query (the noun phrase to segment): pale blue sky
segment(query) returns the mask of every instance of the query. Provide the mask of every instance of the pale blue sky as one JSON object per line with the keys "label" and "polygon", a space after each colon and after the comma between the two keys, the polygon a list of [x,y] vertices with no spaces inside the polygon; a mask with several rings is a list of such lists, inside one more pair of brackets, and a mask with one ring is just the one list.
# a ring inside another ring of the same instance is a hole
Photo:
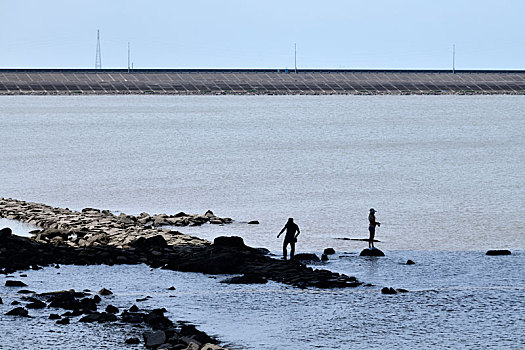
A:
{"label": "pale blue sky", "polygon": [[282,1],[202,0],[183,1],[51,0],[0,0],[0,68],[31,67],[95,68],[96,32],[100,29],[103,68],[127,68],[127,43],[131,41],[131,53],[135,68],[292,68],[294,64],[294,43],[297,43],[298,68],[352,68],[449,69],[452,64],[452,45],[456,43],[456,69],[525,69],[525,0],[368,0]]}

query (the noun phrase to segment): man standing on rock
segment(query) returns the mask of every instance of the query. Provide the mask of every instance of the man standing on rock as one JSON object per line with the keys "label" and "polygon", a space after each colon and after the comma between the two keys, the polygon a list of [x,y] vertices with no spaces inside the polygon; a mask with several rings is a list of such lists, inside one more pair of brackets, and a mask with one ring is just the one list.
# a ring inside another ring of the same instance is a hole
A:
{"label": "man standing on rock", "polygon": [[297,243],[297,238],[300,232],[298,225],[294,223],[293,218],[289,218],[287,222],[283,228],[277,236],[278,239],[282,233],[286,230],[285,238],[283,244],[283,256],[284,260],[287,260],[287,245],[290,244],[290,260],[294,260],[295,246],[296,241]]}
{"label": "man standing on rock", "polygon": [[374,208],[371,208],[370,211],[368,218],[369,222],[369,248],[374,248],[374,243],[373,245],[375,233],[375,227],[381,225],[380,223],[376,221],[375,215],[376,211]]}

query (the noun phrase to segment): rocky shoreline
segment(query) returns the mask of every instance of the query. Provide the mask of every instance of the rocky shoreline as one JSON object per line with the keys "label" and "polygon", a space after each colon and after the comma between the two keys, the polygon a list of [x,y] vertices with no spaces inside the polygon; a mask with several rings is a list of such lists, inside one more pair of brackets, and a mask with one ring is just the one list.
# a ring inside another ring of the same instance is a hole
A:
{"label": "rocky shoreline", "polygon": [[[18,271],[62,264],[83,265],[145,264],[153,268],[210,274],[227,274],[238,275],[221,281],[229,284],[248,283],[265,283],[270,280],[302,288],[337,288],[356,287],[362,284],[353,277],[307,266],[297,260],[291,261],[277,260],[266,255],[267,251],[246,246],[241,237],[217,237],[213,243],[159,226],[174,225],[228,224],[232,219],[217,217],[210,211],[203,215],[188,215],[184,213],[155,215],[142,214],[138,217],[124,214],[115,215],[109,211],[87,208],[80,212],[67,209],[51,207],[43,204],[0,198],[0,217],[32,224],[43,229],[32,231],[33,238],[14,236],[10,228],[0,229],[0,274],[6,275]],[[144,334],[144,344],[149,348],[170,349],[203,350],[223,349],[206,335],[194,328],[183,327],[177,328],[158,311],[153,310],[142,314],[136,314],[128,310],[121,313],[120,319],[123,323],[129,318],[148,324],[153,328],[152,332]],[[57,321],[68,322],[71,317],[83,315],[78,322],[112,322],[118,319],[110,310],[99,313],[88,295],[72,291],[49,294],[64,296],[69,304],[78,306]],[[54,306],[53,302],[43,294],[26,297],[29,304],[41,307]],[[17,316],[28,316],[27,308],[17,307],[6,314]],[[159,329],[146,321],[155,315],[164,326]]]}

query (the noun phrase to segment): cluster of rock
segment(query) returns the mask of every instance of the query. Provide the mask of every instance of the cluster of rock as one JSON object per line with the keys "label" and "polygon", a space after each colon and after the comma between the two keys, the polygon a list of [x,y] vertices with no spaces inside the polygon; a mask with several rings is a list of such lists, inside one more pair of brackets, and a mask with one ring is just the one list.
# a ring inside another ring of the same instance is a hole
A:
{"label": "cluster of rock", "polygon": [[[5,272],[31,268],[52,264],[135,264],[144,263],[155,268],[216,274],[247,274],[301,287],[337,288],[342,287],[354,287],[361,284],[355,278],[325,270],[308,267],[298,261],[281,261],[268,257],[260,250],[245,246],[241,237],[217,237],[213,243],[175,231],[147,226],[153,217],[143,214],[137,218],[123,214],[116,216],[108,211],[88,208],[76,213],[68,209],[54,208],[43,204],[20,201],[12,199],[0,199],[0,216],[41,226],[44,230],[38,231],[33,239],[12,236],[10,231],[0,235],[0,270]],[[209,220],[220,220],[209,212],[204,215]],[[158,216],[154,221],[161,218],[170,220],[170,217]],[[232,219],[219,219],[227,223]],[[181,214],[178,218],[188,217]]]}
{"label": "cluster of rock", "polygon": [[[113,305],[107,305],[103,312],[97,310],[102,298],[97,294],[93,296],[87,291],[79,292],[72,290],[37,294],[33,292],[21,290],[17,293],[33,295],[26,295],[21,298],[25,305],[16,307],[4,314],[11,316],[31,317],[28,310],[50,308],[67,310],[61,314],[50,312],[49,319],[60,325],[69,324],[73,321],[87,323],[100,323],[119,322],[124,324],[141,325],[150,329],[142,333],[143,343],[147,348],[158,349],[201,350],[226,350],[217,344],[217,340],[209,336],[192,325],[179,321],[177,325],[163,315],[167,311],[163,308],[151,310],[141,310],[135,305],[121,311]],[[142,341],[137,337],[126,338],[125,344],[138,344]],[[12,286],[24,286],[24,282],[16,281],[10,281],[19,283],[5,284]],[[98,294],[107,295],[113,294],[106,289],[102,289]],[[14,301],[11,305],[20,305],[19,301]]]}
{"label": "cluster of rock", "polygon": [[120,248],[130,247],[130,243],[141,237],[148,238],[158,235],[162,235],[169,244],[189,244],[194,245],[210,243],[195,237],[189,236],[162,226],[197,226],[205,223],[216,224],[227,224],[232,222],[232,218],[221,218],[216,216],[209,210],[203,215],[192,215],[181,212],[174,215],[161,214],[153,215],[143,213],[137,216],[122,214],[116,215],[107,210],[102,210],[91,208],[85,208],[80,212],[62,208],[56,208],[44,204],[28,202],[7,198],[0,198],[0,217],[32,224],[43,229],[32,231],[36,241],[82,247],[102,245],[111,245]]}

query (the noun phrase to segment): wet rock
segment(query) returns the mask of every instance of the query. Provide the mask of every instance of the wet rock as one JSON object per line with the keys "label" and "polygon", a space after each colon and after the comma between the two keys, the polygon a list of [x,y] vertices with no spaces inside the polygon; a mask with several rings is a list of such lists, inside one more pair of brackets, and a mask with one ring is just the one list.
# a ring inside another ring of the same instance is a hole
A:
{"label": "wet rock", "polygon": [[25,282],[14,280],[8,280],[5,282],[5,286],[8,287],[25,287],[28,285],[24,283]]}
{"label": "wet rock", "polygon": [[167,289],[171,291],[175,290],[177,289],[173,286],[172,286]]}
{"label": "wet rock", "polygon": [[17,294],[32,294],[36,293],[35,291],[23,289],[18,291],[17,290]]}
{"label": "wet rock", "polygon": [[510,255],[511,255],[511,251],[507,250],[490,250],[486,252],[486,255],[493,256]]}
{"label": "wet rock", "polygon": [[386,255],[382,252],[382,251],[377,248],[366,248],[361,251],[360,256],[373,256],[377,257]]}
{"label": "wet rock", "polygon": [[149,313],[144,316],[144,322],[151,326],[154,329],[159,329],[164,330],[173,326],[173,322],[164,316],[165,309],[155,309]]}
{"label": "wet rock", "polygon": [[253,225],[258,225],[259,223],[259,221],[257,220],[251,220],[253,221],[249,221],[248,224]]}
{"label": "wet rock", "polygon": [[385,287],[381,289],[381,293],[383,294],[394,295],[392,294],[397,294],[397,291],[391,287]]}
{"label": "wet rock", "polygon": [[126,344],[134,345],[132,344],[138,344],[140,343],[140,339],[135,337],[132,337],[127,339],[125,341]]}
{"label": "wet rock", "polygon": [[0,298],[0,305],[3,304],[3,301],[1,297]]}
{"label": "wet rock", "polygon": [[409,259],[408,261],[407,259],[406,265],[414,265],[415,263],[415,262]]}
{"label": "wet rock", "polygon": [[19,305],[20,303],[21,302],[14,300],[16,301],[11,302],[11,305],[16,306],[14,305]]}
{"label": "wet rock", "polygon": [[57,322],[56,320],[56,324],[63,325],[71,324],[70,323],[70,319],[69,317],[65,317],[61,319],[60,318]]}
{"label": "wet rock", "polygon": [[119,312],[119,309],[116,307],[112,305],[108,305],[105,310],[108,314],[109,313],[115,314]]}
{"label": "wet rock", "polygon": [[395,290],[399,293],[408,293],[409,291],[405,289],[401,288],[399,288]]}
{"label": "wet rock", "polygon": [[123,322],[135,324],[144,322],[144,317],[146,314],[141,313],[124,311],[121,316],[121,319]]}
{"label": "wet rock", "polygon": [[114,294],[109,290],[105,288],[103,288],[98,292],[99,295],[106,296]]}
{"label": "wet rock", "polygon": [[200,344],[211,343],[216,343],[216,341],[205,333],[199,330],[193,325],[190,325],[186,324],[181,326],[180,333],[181,337],[189,337],[194,340],[198,341]]}
{"label": "wet rock", "polygon": [[156,331],[148,331],[143,333],[144,342],[146,347],[156,347],[160,345],[165,343],[166,339],[166,335],[165,335],[164,331],[160,330]]}
{"label": "wet rock", "polygon": [[19,316],[24,317],[28,317],[28,310],[22,307],[18,307],[16,308],[15,308],[6,313],[6,315]]}
{"label": "wet rock", "polygon": [[96,295],[93,296],[93,300],[96,304],[97,303],[101,302],[101,300],[100,296]]}
{"label": "wet rock", "polygon": [[46,307],[47,306],[46,303],[36,300],[38,301],[35,301],[26,305],[27,308],[30,309],[41,309]]}
{"label": "wet rock", "polygon": [[329,259],[327,254],[322,254],[321,259],[321,261],[328,261]]}
{"label": "wet rock", "polygon": [[311,253],[302,253],[298,254],[295,254],[294,259],[294,260],[304,262],[318,262],[320,261],[319,257],[315,254]]}
{"label": "wet rock", "polygon": [[79,322],[87,322],[85,323],[97,322],[101,323],[104,322],[112,322],[117,321],[117,317],[113,314],[105,312],[101,313],[95,312],[96,313],[92,313],[88,314],[80,319]]}
{"label": "wet rock", "polygon": [[268,282],[269,281],[265,278],[259,275],[253,274],[245,274],[242,276],[237,276],[226,279],[221,281],[220,283],[235,284],[264,284]]}
{"label": "wet rock", "polygon": [[220,236],[215,238],[213,243],[215,246],[230,247],[245,247],[244,241],[241,237],[235,236],[228,237],[226,236]]}
{"label": "wet rock", "polygon": [[61,319],[61,316],[57,314],[53,313],[51,313],[48,318],[52,320]]}
{"label": "wet rock", "polygon": [[335,252],[334,248],[326,248],[323,253],[327,255],[331,255],[336,253]]}
{"label": "wet rock", "polygon": [[129,310],[129,312],[138,312],[139,310],[139,309],[136,305],[132,305]]}

